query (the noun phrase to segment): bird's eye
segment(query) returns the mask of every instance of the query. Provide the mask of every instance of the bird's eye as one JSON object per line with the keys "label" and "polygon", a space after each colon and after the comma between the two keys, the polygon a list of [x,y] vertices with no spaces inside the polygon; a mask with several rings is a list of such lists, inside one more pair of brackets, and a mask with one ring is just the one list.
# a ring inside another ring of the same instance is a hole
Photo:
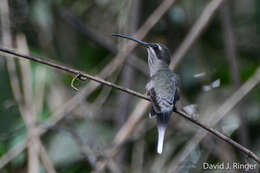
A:
{"label": "bird's eye", "polygon": [[153,47],[154,49],[158,49],[160,47],[156,44],[154,44]]}

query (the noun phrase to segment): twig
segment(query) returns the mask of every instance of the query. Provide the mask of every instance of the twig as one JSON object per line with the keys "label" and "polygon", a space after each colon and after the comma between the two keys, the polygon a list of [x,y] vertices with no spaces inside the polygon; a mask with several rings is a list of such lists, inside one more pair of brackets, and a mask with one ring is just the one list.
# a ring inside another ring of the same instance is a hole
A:
{"label": "twig", "polygon": [[26,139],[28,140],[24,140],[18,144],[8,151],[5,155],[1,157],[0,162],[0,170],[8,163],[15,158],[21,153],[24,151],[27,145],[27,142],[30,140]]}
{"label": "twig", "polygon": [[[87,110],[90,110],[91,109],[92,118],[94,118],[93,115],[99,115],[99,114],[101,110],[101,108],[108,99],[109,96],[113,88],[109,87],[105,87],[105,89],[103,86],[102,90],[93,103],[92,103],[88,105],[90,109]],[[120,73],[119,71],[118,72],[114,72],[116,73],[109,79],[113,82],[116,81]],[[103,115],[102,118],[104,118]]]}
{"label": "twig", "polygon": [[143,169],[144,159],[145,143],[145,142],[144,138],[140,140],[135,144],[134,145],[132,155],[132,161],[131,166],[132,172],[139,173],[143,172],[142,169]]}
{"label": "twig", "polygon": [[[122,29],[126,31],[131,35],[138,29],[139,17],[140,9],[140,5],[141,1],[137,0],[133,0],[131,1],[127,1],[126,10],[121,10],[123,14],[119,16],[129,16],[125,23],[121,24]],[[131,103],[130,95],[129,95],[125,93],[119,93],[117,97],[116,105],[118,105],[116,110],[115,112],[116,116],[115,120],[116,124],[116,128],[120,128],[123,123],[127,118],[129,111],[129,107]],[[130,87],[134,86],[135,75],[135,71],[129,64],[125,64],[122,70],[122,73],[120,79],[120,84],[123,86]],[[126,40],[120,40],[122,44]],[[127,63],[132,57],[126,60]],[[125,155],[121,151],[121,155]],[[121,20],[125,21],[124,17]],[[134,52],[132,56],[135,56]],[[145,64],[145,65],[147,69],[147,65]],[[120,160],[122,160],[121,157]],[[118,22],[121,23],[123,22]]]}
{"label": "twig", "polygon": [[42,162],[46,169],[48,173],[57,173],[49,157],[44,145],[40,142],[40,151],[39,155]]}
{"label": "twig", "polygon": [[[100,83],[120,90],[132,95],[136,96],[145,100],[150,101],[149,97],[140,93],[134,91],[127,88],[122,87],[99,78],[91,76],[91,75],[83,73],[77,70],[61,65],[60,65],[47,61],[41,59],[26,55],[19,54],[7,49],[0,48],[0,51],[20,57],[24,58],[43,64],[65,71],[75,74],[81,74],[79,75]],[[232,140],[221,133],[211,128],[209,128],[197,121],[191,118],[183,112],[178,110],[175,111],[175,112],[197,125],[210,132],[216,136],[229,143],[252,158],[259,163],[260,163],[260,159],[251,151]]]}
{"label": "twig", "polygon": [[[23,104],[23,99],[25,97],[24,102],[30,101],[30,94],[24,88],[24,94],[28,94],[28,95],[24,97],[23,97],[17,73],[15,61],[14,59],[6,59],[6,62],[9,75],[10,79],[10,82],[13,94],[16,102],[17,102],[19,110],[26,125],[27,126],[29,126],[30,122],[29,122],[31,111],[30,112],[31,105],[27,105]],[[12,47],[13,46],[10,23],[10,18],[8,1],[6,0],[2,0],[4,1],[1,1],[0,9],[1,15],[1,35],[3,36],[2,41],[3,45],[8,47]],[[27,144],[33,144],[29,146],[28,147],[28,172],[31,173],[38,171],[38,159],[37,148],[35,144],[34,140],[30,140]],[[24,72],[22,69],[22,75],[24,75],[25,70]],[[28,127],[29,133],[31,128],[29,128]],[[15,153],[14,155],[15,155],[19,153]],[[20,66],[23,67],[25,66]]]}
{"label": "twig", "polygon": [[82,139],[80,135],[75,131],[75,128],[62,128],[62,130],[69,134],[75,141],[79,147],[80,151],[84,158],[88,161],[92,168],[96,167],[95,166],[96,160],[97,162],[97,157],[95,155],[93,150],[87,145],[86,144]]}
{"label": "twig", "polygon": [[[79,104],[84,98],[92,92],[98,87],[100,86],[100,84],[95,82],[90,82],[88,86],[83,88],[78,94],[71,99],[59,110],[54,113],[55,115],[56,116],[46,121],[45,125],[42,126],[39,130],[41,134],[45,132],[49,128],[53,126],[58,122],[65,116],[65,112],[70,111],[75,108],[75,106]],[[175,1],[173,0],[165,0],[152,14],[137,32],[136,35],[135,33],[137,39],[142,39],[151,29],[159,20],[162,16],[170,7]],[[133,50],[136,45],[136,43],[134,42],[130,42],[129,48],[124,52],[120,52],[113,60],[113,61],[106,66],[98,76],[105,78],[114,72],[124,61],[124,60],[129,53]],[[74,72],[78,74],[78,71]]]}
{"label": "twig", "polygon": [[[180,46],[177,50],[172,56],[172,60],[173,60],[170,66],[171,69],[175,69],[175,68],[183,58],[184,56],[188,51],[191,47],[194,42],[195,42],[202,32],[204,28],[205,28],[212,17],[220,6],[223,1],[224,0],[212,0],[207,6],[198,20],[194,25]],[[141,120],[144,114],[148,108],[150,104],[148,104],[142,100],[137,104],[136,108],[133,112],[129,117],[129,118],[125,124],[119,131],[116,136],[114,140],[114,142],[120,144],[130,135],[137,125]],[[118,150],[119,149],[115,146],[111,155],[114,155]]]}
{"label": "twig", "polygon": [[[28,143],[28,168],[29,172],[33,173],[38,171],[39,169],[39,158],[40,144],[40,140],[39,136],[34,134],[35,124],[37,120],[37,116],[35,106],[33,103],[32,74],[30,64],[30,62],[26,61],[22,61],[22,59],[19,59],[19,61],[21,72],[21,76],[23,93],[20,94],[22,94],[24,99],[24,104],[21,106],[23,106],[25,111],[24,114],[23,119],[25,123],[28,133],[27,135],[31,137],[31,139]],[[28,46],[27,44],[26,37],[22,34],[20,34],[16,36],[16,41],[17,49],[22,52],[28,54],[29,52]]]}
{"label": "twig", "polygon": [[238,149],[253,159],[260,164],[260,158],[255,154],[251,151],[245,147],[236,142],[230,138],[226,136],[220,132],[212,128],[206,126],[196,120],[195,120],[191,118],[182,111],[177,111],[179,110],[175,111],[177,113],[183,117],[187,119],[197,125],[209,132],[221,139],[232,145],[234,147]]}
{"label": "twig", "polygon": [[[225,162],[225,163],[233,161],[236,157],[234,149],[233,151],[230,145],[227,144],[229,143],[225,143],[221,141],[217,141],[214,139],[210,137],[211,138],[205,138],[203,142],[202,143],[203,148],[208,151],[216,157],[219,158],[220,162]],[[233,173],[237,173],[239,171],[233,171]],[[219,147],[214,147],[217,145]],[[202,165],[201,163],[200,165]]]}
{"label": "twig", "polygon": [[[69,112],[73,110],[76,106],[77,105],[82,102],[83,99],[92,92],[98,87],[100,86],[100,84],[96,82],[90,82],[88,86],[85,87],[77,94],[66,103],[62,106],[62,108],[58,110],[54,113],[55,115],[54,117],[47,120],[44,124],[40,126],[37,130],[40,135],[44,134],[47,130],[54,126],[57,123],[64,118],[66,112]],[[162,16],[170,7],[175,1],[173,0],[164,0],[165,3],[161,4],[147,20],[137,32],[136,34],[136,38],[138,39],[142,39],[151,29],[159,20]],[[98,76],[105,78],[111,75],[122,64],[127,56],[128,55],[129,55],[134,48],[136,44],[130,41],[130,45],[128,50],[124,52],[119,52],[112,62],[107,65],[99,74]],[[8,162],[4,162],[4,160],[0,159],[0,163],[4,163],[0,168],[6,165],[10,160]],[[24,144],[21,148],[20,152],[21,152],[27,147]],[[27,144],[29,139],[26,139],[28,140],[24,142]],[[2,157],[3,159],[6,157]]]}
{"label": "twig", "polygon": [[[94,90],[100,86],[100,83],[94,82],[90,82],[87,86],[82,89],[79,93],[72,98],[65,104],[62,107],[62,108],[55,112],[55,116],[47,121],[39,130],[43,134],[48,128],[53,126],[58,122],[64,117],[66,112],[69,112],[73,110],[76,106],[77,105],[81,103],[83,99],[91,94]],[[175,1],[174,0],[168,1],[170,0],[165,1],[153,12],[147,20],[137,32],[136,34],[136,38],[138,39],[142,39],[151,29],[159,20],[162,16],[170,7]],[[132,42],[130,42],[130,44],[127,50],[123,52],[119,52],[117,56],[113,59],[113,61],[106,66],[99,74],[98,76],[99,76],[103,78],[107,78],[109,76],[121,66],[125,59],[131,52],[136,44]]]}
{"label": "twig", "polygon": [[[62,70],[75,74],[75,72],[89,79],[94,80],[108,86],[118,89],[132,95],[136,96],[145,100],[150,101],[149,97],[140,93],[134,91],[127,88],[122,87],[106,81],[102,79],[83,73],[77,70],[53,63],[43,60],[33,57],[16,53],[9,50],[0,48],[0,51],[24,58],[47,65],[54,67],[58,67],[56,68]],[[197,125],[201,127],[211,133],[223,140],[229,143],[252,158],[259,163],[260,163],[260,159],[251,151],[232,140],[221,133],[211,128],[207,127],[196,120],[190,118],[190,116],[179,110],[176,110],[175,112]],[[255,73],[260,73],[260,70]]]}
{"label": "twig", "polygon": [[[81,33],[87,38],[96,43],[105,49],[109,51],[113,54],[117,54],[119,51],[119,50],[113,41],[112,41],[108,39],[101,33],[97,32],[96,30],[91,28],[86,25],[82,24],[79,19],[78,19],[70,12],[64,9],[61,10],[61,15],[65,21],[71,25],[74,29]],[[141,59],[134,55],[130,55],[129,60],[128,58],[127,63],[134,67],[141,72],[148,75],[148,69],[146,63]]]}
{"label": "twig", "polygon": [[[212,17],[220,6],[223,1],[224,0],[212,0],[207,6],[200,17],[194,25],[180,46],[177,50],[172,56],[172,62],[169,67],[173,70],[179,63],[183,58],[184,56],[188,51],[203,31]],[[142,100],[137,104],[137,105],[135,110],[133,112],[129,117],[125,124],[119,131],[113,141],[117,144],[121,144],[134,130],[137,125],[141,120],[144,114],[148,108],[150,104]],[[113,147],[111,156],[115,155],[118,150],[118,147]]]}
{"label": "twig", "polygon": [[[220,120],[224,118],[227,113],[235,106],[239,103],[239,101],[249,93],[260,81],[260,67],[259,67],[253,76],[245,83],[231,96],[215,111],[211,111],[213,112],[211,116],[207,116],[207,117],[211,117],[208,121],[209,126],[212,127],[216,125]],[[179,163],[181,163],[194,149],[207,134],[203,132],[200,130],[192,137],[186,145],[181,152],[179,152],[175,159],[170,162],[169,165],[168,172],[174,172],[177,168]]]}
{"label": "twig", "polygon": [[76,76],[72,79],[71,83],[71,87],[77,91],[80,90],[74,86],[75,80],[77,80],[80,76],[80,74],[79,74],[75,75]]}
{"label": "twig", "polygon": [[[21,59],[19,60],[21,68],[21,71],[22,85],[25,105],[24,105],[27,110],[27,112],[26,119],[24,119],[26,126],[27,130],[28,128],[29,135],[31,138],[27,146],[28,146],[28,153],[30,153],[29,160],[30,164],[34,171],[38,172],[39,158],[40,157],[42,162],[46,169],[48,173],[56,173],[56,172],[49,158],[46,150],[42,143],[40,138],[38,135],[34,135],[33,133],[35,128],[35,124],[37,120],[37,112],[41,110],[42,109],[36,110],[37,101],[33,103],[32,83],[31,79],[32,77],[31,73],[32,75],[30,64],[29,62],[26,62]],[[24,52],[28,54],[29,52],[28,46],[25,35],[24,34],[20,34],[16,37],[17,45],[17,49]],[[39,98],[35,97],[35,98],[39,99],[43,98]],[[35,90],[38,91],[40,90]]]}
{"label": "twig", "polygon": [[[120,90],[132,95],[136,96],[145,100],[150,101],[149,97],[140,93],[138,93],[134,91],[127,88],[124,88],[122,87],[106,81],[102,79],[95,77],[92,76],[70,68],[60,65],[52,63],[42,60],[39,61],[39,60],[40,59],[29,56],[19,54],[11,52],[12,51],[8,50],[6,51],[2,51],[4,52],[12,54],[16,56],[22,57],[28,59],[44,64],[54,67],[56,67],[61,70],[67,71],[73,73],[77,72],[82,76],[103,84]],[[260,163],[260,159],[251,151],[237,143],[228,137],[217,131],[212,128],[209,128],[199,122],[198,121],[191,118],[190,117],[190,116],[179,110],[176,110],[175,112],[197,125],[210,132],[216,136],[229,143],[252,158],[259,163]],[[5,49],[0,48],[0,51],[5,50]],[[64,70],[64,69],[68,69],[69,70]]]}
{"label": "twig", "polygon": [[[169,138],[166,142],[165,140],[165,145],[163,157],[155,157],[151,162],[147,164],[150,168],[147,170],[151,170],[149,172],[153,173],[164,172],[164,173],[167,172],[163,169],[165,169],[165,165],[170,159],[172,157],[172,153],[177,150],[177,146],[176,144],[177,140],[174,138]],[[179,144],[179,141],[178,142]],[[150,166],[151,165],[153,166]]]}
{"label": "twig", "polygon": [[[82,139],[80,135],[76,132],[74,127],[63,127],[58,129],[62,131],[63,132],[65,132],[71,136],[75,141],[79,148],[81,153],[84,158],[92,168],[95,168],[96,162],[98,160],[98,156],[104,156],[102,152],[94,152]],[[112,163],[110,163],[109,168],[112,167]],[[110,170],[113,172],[116,172],[114,171]]]}
{"label": "twig", "polygon": [[[105,81],[99,78],[95,77],[92,76],[70,68],[45,61],[44,61],[40,59],[27,56],[15,53],[9,50],[0,48],[0,52],[1,51],[28,59],[47,65],[75,74],[80,73],[82,76],[95,81],[111,87],[116,88],[120,90],[136,96],[149,101],[149,98],[146,96],[126,88],[121,87],[112,83]],[[260,163],[260,159],[252,152],[246,148],[237,143],[231,139],[227,137],[221,133],[211,128],[209,128],[199,122],[195,120],[194,120],[187,115],[181,111],[178,111],[177,109],[176,113],[180,114],[180,115],[194,123],[203,128],[209,132],[210,132],[216,136],[227,142],[237,148],[241,151],[245,153],[259,163]]]}
{"label": "twig", "polygon": [[[229,66],[229,69],[235,90],[241,86],[241,80],[240,76],[239,63],[238,61],[239,57],[237,53],[237,49],[236,44],[235,37],[232,26],[231,12],[230,7],[230,1],[227,1],[223,3],[220,13],[220,17],[222,25],[223,35],[223,39],[224,41],[226,58],[227,58]],[[239,140],[241,144],[247,147],[249,146],[248,130],[247,119],[244,114],[244,107],[243,101],[238,108],[237,111],[238,116],[240,120],[240,127],[238,130],[239,136]],[[244,156],[242,154],[243,160],[245,160]]]}
{"label": "twig", "polygon": [[83,80],[85,80],[85,78],[95,81],[104,85],[118,89],[125,92],[136,96],[147,100],[149,101],[149,99],[148,97],[127,88],[122,87],[113,83],[106,81],[98,77],[95,77],[88,74],[82,72],[78,70],[61,65],[45,60],[31,56],[25,55],[18,53],[15,52],[9,49],[1,48],[0,47],[0,51],[3,52],[19,57],[27,59],[35,62],[49,66],[54,68],[57,69],[71,73],[78,76],[78,79]]}
{"label": "twig", "polygon": [[187,35],[182,43],[173,55],[172,58],[173,61],[171,62],[170,67],[171,69],[175,69],[178,64],[188,51],[201,34],[208,24],[210,20],[213,16],[224,0],[212,0],[206,7],[204,11],[202,13],[200,17],[193,26],[192,28]]}
{"label": "twig", "polygon": [[[130,35],[135,34],[133,33],[137,31],[140,15],[140,4],[143,2],[139,0],[134,0],[130,1],[126,1],[125,10],[120,10],[120,15],[118,16],[119,20],[119,32],[122,33],[127,33]],[[121,127],[127,119],[129,114],[131,105],[133,105],[133,100],[131,99],[131,95],[122,92],[117,95],[116,102],[115,117],[113,117],[113,118],[115,122],[115,127],[116,129],[120,129]],[[134,87],[135,85],[135,81],[137,73],[133,67],[129,64],[130,60],[133,60],[133,57],[137,54],[133,53],[132,52],[132,56],[125,61],[127,62],[124,66],[120,77],[120,85],[130,88]],[[120,165],[125,165],[125,158],[129,156],[128,155],[125,148],[122,148],[121,152],[114,158],[116,162]],[[125,41],[124,39],[118,41],[121,43],[118,48],[120,49]],[[146,63],[145,62],[146,72],[148,72],[147,67],[148,67]],[[126,21],[124,16],[128,16]]]}

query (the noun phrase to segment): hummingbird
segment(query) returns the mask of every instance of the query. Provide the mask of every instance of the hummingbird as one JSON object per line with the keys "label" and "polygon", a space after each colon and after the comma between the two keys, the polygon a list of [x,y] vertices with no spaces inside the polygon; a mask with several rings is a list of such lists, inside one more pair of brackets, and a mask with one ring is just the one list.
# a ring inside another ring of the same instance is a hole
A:
{"label": "hummingbird", "polygon": [[157,43],[149,43],[142,41],[136,39],[129,36],[118,34],[111,34],[114,36],[120,37],[134,41],[145,47],[147,51],[148,55],[148,62],[150,77],[150,79],[146,86],[146,92],[152,102],[152,106],[149,115],[150,118],[156,117],[157,121],[157,129],[158,133],[157,148],[157,153],[161,154],[163,150],[164,137],[166,132],[166,129],[172,113],[176,108],[176,103],[179,99],[180,87],[180,80],[178,75],[174,73],[169,69],[169,65],[171,60],[170,51],[165,45]]}

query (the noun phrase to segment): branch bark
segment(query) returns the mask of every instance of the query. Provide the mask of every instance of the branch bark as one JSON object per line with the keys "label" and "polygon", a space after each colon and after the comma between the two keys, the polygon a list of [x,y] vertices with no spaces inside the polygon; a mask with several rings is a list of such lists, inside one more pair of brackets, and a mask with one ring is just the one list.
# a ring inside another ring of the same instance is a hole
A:
{"label": "branch bark", "polygon": [[[127,93],[138,97],[147,101],[150,101],[149,97],[143,94],[134,91],[109,82],[99,78],[91,76],[91,75],[83,73],[77,70],[61,65],[60,65],[37,58],[30,56],[19,54],[7,49],[0,48],[0,51],[14,55],[18,57],[24,58],[27,59],[43,64],[48,65],[57,69],[69,72],[75,74],[79,74],[83,77],[93,80],[100,83],[120,90]],[[176,110],[175,112],[183,117],[188,120],[204,129],[214,135],[230,144],[253,159],[260,164],[260,159],[258,156],[248,149],[244,147],[230,138],[221,133],[214,129],[206,126],[202,124],[198,121],[193,119],[188,115],[182,111],[180,110]],[[258,69],[256,73],[257,79],[256,77],[256,82],[258,83],[260,79],[260,69]]]}
{"label": "branch bark", "polygon": [[[87,86],[82,89],[79,93],[74,96],[59,109],[55,112],[52,114],[56,115],[47,120],[46,120],[44,124],[39,126],[37,130],[40,135],[44,134],[45,132],[56,124],[64,118],[66,113],[71,111],[79,104],[97,88],[100,86],[100,83],[94,82],[91,81]],[[137,39],[143,39],[145,36],[159,20],[171,6],[176,0],[164,0],[162,4],[152,13],[146,21],[139,29],[136,34],[135,33]],[[130,41],[126,51],[119,52],[111,62],[97,75],[103,78],[106,78],[116,71],[117,69],[121,67],[124,62],[126,58],[133,50],[137,43],[131,42]],[[24,143],[26,145],[22,145],[19,151],[21,152],[25,149],[27,144],[30,139],[29,137]],[[4,162],[3,166],[0,164],[2,167],[10,161],[10,159],[9,158],[8,162]],[[0,163],[3,162],[1,158]],[[16,153],[17,155],[20,153]]]}
{"label": "branch bark", "polygon": [[[170,57],[172,57],[172,61],[170,65],[170,67],[173,71],[176,67],[197,39],[206,27],[210,20],[213,16],[224,0],[212,0],[206,7],[199,18],[191,29],[182,43],[175,53]],[[137,104],[136,108],[129,117],[125,124],[119,131],[115,137],[114,139],[114,143],[116,144],[120,144],[127,139],[128,136],[133,132],[135,128],[140,122],[143,117],[144,114],[150,105],[150,104],[142,100]],[[114,147],[111,152],[111,156],[113,156],[117,153],[119,148],[118,147]]]}
{"label": "branch bark", "polygon": [[[77,70],[53,63],[54,62],[45,61],[41,59],[25,55],[20,54],[12,51],[8,49],[0,48],[0,51],[25,58],[33,61],[47,65],[67,72],[71,73],[75,75],[79,75],[79,76],[81,80],[90,79],[100,83],[120,90],[143,99],[149,101],[148,97],[144,95],[131,90],[127,88],[124,88],[115,84],[106,81],[100,78],[91,76],[91,75],[83,73]],[[260,160],[258,156],[253,153],[253,152],[242,146],[226,136],[212,128],[210,128],[191,118],[186,114],[183,112],[179,110],[175,112],[192,122],[218,137],[223,140],[227,142],[238,149],[242,152],[246,153],[248,156],[252,158],[260,164]],[[257,77],[257,83],[259,82],[260,70],[258,69],[256,73]],[[131,47],[132,51],[133,47]]]}

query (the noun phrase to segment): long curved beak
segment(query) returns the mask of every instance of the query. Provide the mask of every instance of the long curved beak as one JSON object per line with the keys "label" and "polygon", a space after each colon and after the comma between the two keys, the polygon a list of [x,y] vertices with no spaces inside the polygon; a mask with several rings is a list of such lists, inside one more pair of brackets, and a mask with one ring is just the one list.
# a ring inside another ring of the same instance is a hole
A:
{"label": "long curved beak", "polygon": [[144,42],[136,39],[129,36],[124,35],[120,34],[112,34],[112,36],[115,36],[120,37],[134,41],[146,47],[147,49],[150,45],[150,43]]}

